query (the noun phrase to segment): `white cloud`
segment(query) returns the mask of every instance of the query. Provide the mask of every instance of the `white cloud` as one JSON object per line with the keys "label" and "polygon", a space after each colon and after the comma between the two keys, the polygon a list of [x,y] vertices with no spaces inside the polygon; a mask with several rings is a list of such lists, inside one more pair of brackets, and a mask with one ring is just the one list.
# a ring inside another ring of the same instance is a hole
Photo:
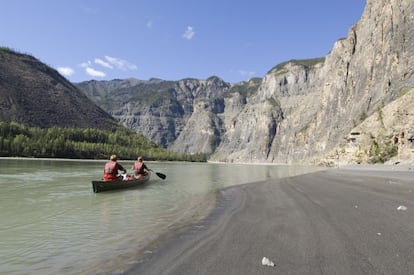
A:
{"label": "white cloud", "polygon": [[148,29],[152,29],[153,23],[153,22],[154,21],[151,20],[147,21],[146,25]]}
{"label": "white cloud", "polygon": [[110,64],[114,66],[119,69],[126,71],[132,70],[136,70],[137,68],[137,66],[125,60],[119,58],[107,56],[105,56],[106,61]]}
{"label": "white cloud", "polygon": [[106,62],[103,60],[99,58],[95,58],[94,63],[95,63],[104,67],[111,69],[113,69],[113,65],[112,67],[108,62]]}
{"label": "white cloud", "polygon": [[182,35],[183,38],[189,40],[191,40],[195,34],[195,33],[192,26],[188,26],[184,33]]}
{"label": "white cloud", "polygon": [[93,65],[97,65],[101,66],[106,69],[117,69],[126,71],[135,70],[137,69],[137,66],[125,60],[119,58],[107,56],[103,57],[105,58],[95,58],[93,62],[89,60],[79,64],[79,66],[85,69],[86,74],[90,75],[89,76],[102,78],[107,76],[107,75],[104,71],[95,69]]}
{"label": "white cloud", "polygon": [[87,61],[85,62],[84,62],[78,65],[81,66],[79,67],[86,68],[93,66],[92,65],[91,61]]}
{"label": "white cloud", "polygon": [[57,69],[59,73],[63,75],[64,76],[68,77],[71,76],[75,73],[73,69],[69,67],[58,67]]}
{"label": "white cloud", "polygon": [[107,75],[104,72],[96,70],[90,67],[86,67],[85,71],[86,71],[87,74],[93,77],[104,77]]}
{"label": "white cloud", "polygon": [[251,77],[253,76],[257,73],[253,71],[239,70],[240,75],[250,77]]}

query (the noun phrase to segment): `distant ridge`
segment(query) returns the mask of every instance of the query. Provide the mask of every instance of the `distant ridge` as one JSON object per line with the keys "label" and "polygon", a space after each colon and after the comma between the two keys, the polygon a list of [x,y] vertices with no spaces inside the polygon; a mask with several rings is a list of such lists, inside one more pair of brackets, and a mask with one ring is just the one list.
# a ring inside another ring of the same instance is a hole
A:
{"label": "distant ridge", "polygon": [[0,121],[17,122],[28,126],[46,128],[54,126],[64,127],[93,128],[105,130],[110,130],[119,126],[116,120],[90,100],[71,83],[63,77],[55,70],[30,55],[19,53],[4,47],[0,47]]}

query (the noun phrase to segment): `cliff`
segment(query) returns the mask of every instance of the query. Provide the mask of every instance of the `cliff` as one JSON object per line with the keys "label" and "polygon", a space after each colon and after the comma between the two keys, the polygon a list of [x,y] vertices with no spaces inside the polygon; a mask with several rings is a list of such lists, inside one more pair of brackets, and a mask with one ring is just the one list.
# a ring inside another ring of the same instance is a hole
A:
{"label": "cliff", "polygon": [[[236,118],[245,125],[259,125],[245,130],[241,136],[248,137],[260,131],[261,133],[254,141],[244,142],[245,147],[234,149],[223,143],[211,158],[222,161],[275,162],[281,163],[304,162],[330,162],[333,151],[339,155],[348,144],[347,135],[368,117],[389,104],[414,87],[413,61],[414,45],[414,5],[413,1],[394,0],[392,1],[367,1],[366,7],[360,21],[350,29],[347,37],[336,42],[331,52],[326,56],[325,60],[315,64],[293,61],[276,67],[267,74],[257,92],[249,101],[242,111],[243,115]],[[410,137],[413,130],[407,116],[402,120],[395,120],[386,127],[391,128],[398,124],[399,135],[404,137],[405,148],[398,147],[398,156],[404,159],[412,159],[412,143]],[[239,134],[232,130],[233,125],[227,125],[226,140],[234,140]],[[345,162],[356,162],[361,160],[360,156],[346,154],[340,158]],[[272,109],[276,114],[265,110],[270,98],[280,103]],[[376,128],[371,130],[377,137],[382,128]],[[262,131],[261,125],[269,130],[269,135]],[[384,111],[383,116],[388,117],[393,115]],[[393,138],[391,133],[381,138]],[[412,107],[414,101],[405,102]],[[386,139],[380,143],[389,143]],[[270,145],[268,141],[273,137]],[[259,114],[258,110],[265,113]]]}
{"label": "cliff", "polygon": [[[171,147],[173,142],[182,135],[184,127],[192,128],[186,124],[191,120],[194,120],[198,113],[199,105],[203,103],[212,107],[208,110],[216,113],[216,109],[222,110],[225,106],[219,106],[223,95],[231,86],[215,76],[206,80],[186,79],[178,81],[166,81],[158,79],[153,79],[146,81],[133,79],[106,81],[93,81],[78,83],[77,85],[87,96],[93,100],[124,125],[141,133],[145,136],[167,148]],[[178,148],[178,152],[184,152],[195,153],[202,152],[211,153],[214,149],[198,150],[187,150],[183,144],[183,149]],[[201,135],[188,142],[198,148],[200,143],[205,139]],[[207,120],[211,114],[206,114]]]}
{"label": "cliff", "polygon": [[[407,0],[368,0],[361,19],[349,29],[347,37],[337,40],[329,54],[323,58],[304,60],[292,60],[273,67],[262,79],[253,79],[247,82],[229,84],[216,77],[205,80],[187,79],[176,81],[151,80],[142,82],[137,80],[130,87],[118,85],[99,95],[92,93],[99,84],[83,83],[77,84],[92,99],[123,123],[171,150],[189,153],[209,153],[212,161],[241,162],[293,163],[300,162],[331,165],[339,159],[343,162],[413,161],[413,129],[411,112],[414,102],[410,96],[414,87],[414,2]],[[349,138],[356,133],[370,138]],[[380,124],[373,122],[379,113],[382,118]],[[399,114],[398,109],[405,110],[406,115]],[[115,101],[111,107],[107,101]]]}

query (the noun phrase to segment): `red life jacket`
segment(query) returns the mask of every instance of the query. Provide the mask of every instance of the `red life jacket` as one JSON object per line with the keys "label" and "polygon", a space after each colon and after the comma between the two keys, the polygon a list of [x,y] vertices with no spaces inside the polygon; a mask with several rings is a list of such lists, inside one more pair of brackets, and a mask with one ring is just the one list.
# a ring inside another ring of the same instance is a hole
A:
{"label": "red life jacket", "polygon": [[138,161],[134,163],[134,165],[133,169],[136,175],[140,174],[144,174],[143,167],[143,162],[140,162]]}
{"label": "red life jacket", "polygon": [[114,180],[118,179],[117,175],[118,171],[118,163],[113,161],[110,161],[106,163],[104,169],[104,174],[103,179],[106,181]]}

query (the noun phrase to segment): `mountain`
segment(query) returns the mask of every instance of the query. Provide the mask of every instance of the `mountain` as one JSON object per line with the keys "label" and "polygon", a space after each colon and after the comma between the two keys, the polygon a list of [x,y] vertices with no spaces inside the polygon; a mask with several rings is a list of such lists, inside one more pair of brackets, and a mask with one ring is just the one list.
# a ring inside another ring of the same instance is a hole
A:
{"label": "mountain", "polygon": [[[223,96],[231,85],[216,77],[211,77],[207,80],[185,79],[178,81],[166,81],[158,79],[152,79],[145,81],[134,79],[103,81],[89,81],[76,84],[78,88],[84,92],[90,99],[94,101],[124,125],[141,133],[148,138],[167,148],[171,148],[172,144],[180,137],[189,120],[195,113],[199,104],[204,104],[212,106],[212,111],[221,110],[225,107],[220,105],[220,101],[223,105]],[[203,141],[203,138],[197,136],[197,140],[191,142],[197,149],[192,151],[178,149],[179,152],[199,153],[212,153],[215,148],[208,148],[202,151],[198,148]]]}
{"label": "mountain", "polygon": [[[367,0],[365,9],[360,20],[350,28],[347,37],[337,40],[329,54],[322,58],[303,60],[291,60],[275,66],[261,79],[253,79],[247,82],[229,84],[216,77],[205,80],[187,79],[176,81],[153,80],[136,83],[127,80],[128,84],[121,87],[122,80],[107,83],[92,82],[76,84],[93,100],[124,124],[172,150],[190,153],[202,152],[211,154],[210,160],[230,162],[241,162],[294,163],[299,162],[333,164],[339,162],[414,162],[414,114],[413,110],[414,76],[414,2],[407,0]],[[105,90],[101,84],[114,86]]]}
{"label": "mountain", "polygon": [[64,78],[56,71],[30,55],[15,52],[7,48],[0,48],[0,121],[16,122],[24,124],[28,126],[46,128],[53,126],[106,129],[115,129],[119,123],[116,120],[90,100],[75,86]]}

